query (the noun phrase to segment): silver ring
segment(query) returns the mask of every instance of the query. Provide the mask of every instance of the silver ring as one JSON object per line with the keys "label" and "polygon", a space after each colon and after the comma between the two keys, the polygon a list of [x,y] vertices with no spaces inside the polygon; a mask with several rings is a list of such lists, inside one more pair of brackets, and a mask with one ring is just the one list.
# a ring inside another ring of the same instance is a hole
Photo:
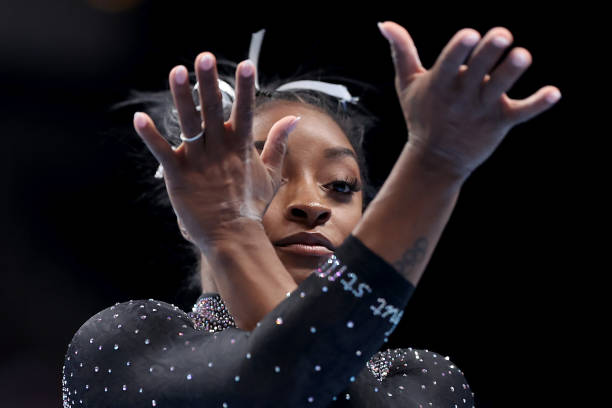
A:
{"label": "silver ring", "polygon": [[195,136],[190,138],[186,138],[181,131],[180,138],[181,140],[187,142],[191,142],[196,140],[200,138],[204,135],[204,131],[203,129],[200,133]]}

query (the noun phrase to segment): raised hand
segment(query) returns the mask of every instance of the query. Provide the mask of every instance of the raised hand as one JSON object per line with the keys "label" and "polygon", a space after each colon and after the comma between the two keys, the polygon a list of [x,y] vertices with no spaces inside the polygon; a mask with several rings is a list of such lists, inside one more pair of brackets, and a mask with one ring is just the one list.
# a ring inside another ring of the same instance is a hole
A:
{"label": "raised hand", "polygon": [[174,102],[178,112],[181,131],[185,138],[193,138],[204,129],[204,135],[196,140],[182,143],[175,151],[161,135],[148,115],[138,112],[134,115],[134,127],[149,149],[163,167],[166,186],[172,206],[180,222],[193,242],[205,251],[217,240],[223,239],[226,231],[239,229],[241,221],[260,220],[281,184],[282,166],[288,135],[297,123],[294,116],[286,116],[274,124],[269,133],[261,157],[253,145],[252,127],[255,95],[254,79],[255,67],[248,59],[239,64],[236,71],[236,97],[229,120],[224,122],[221,92],[219,88],[215,57],[211,52],[203,52],[195,59],[195,70],[199,85],[200,112],[196,111],[186,68],[180,65],[171,70],[169,79]]}
{"label": "raised hand", "polygon": [[532,62],[531,55],[525,48],[515,47],[500,64],[494,68],[503,52],[514,41],[510,31],[502,27],[492,28],[481,40],[479,32],[468,28],[458,31],[442,51],[431,70],[427,70],[422,66],[415,46],[408,32],[402,26],[390,21],[379,24],[381,31],[390,42],[395,71],[395,86],[409,132],[408,144],[421,154],[422,159],[432,171],[459,180],[464,180],[491,155],[511,128],[538,115],[556,103],[561,95],[555,86],[545,86],[527,98],[519,100],[510,99],[506,93]]}

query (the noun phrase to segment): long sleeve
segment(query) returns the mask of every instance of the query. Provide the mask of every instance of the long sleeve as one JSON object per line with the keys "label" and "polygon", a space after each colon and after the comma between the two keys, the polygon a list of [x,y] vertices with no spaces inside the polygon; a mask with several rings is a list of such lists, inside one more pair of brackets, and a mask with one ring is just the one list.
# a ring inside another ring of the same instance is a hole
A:
{"label": "long sleeve", "polygon": [[124,302],[101,311],[81,326],[69,345],[64,363],[62,384],[65,407],[192,407],[196,405],[218,407],[297,407],[301,406],[326,407],[360,374],[369,358],[378,350],[397,325],[415,288],[390,265],[371,251],[353,235],[349,235],[331,256],[293,291],[250,332],[231,327],[217,333],[208,333],[195,329],[189,316],[177,307],[153,299]]}

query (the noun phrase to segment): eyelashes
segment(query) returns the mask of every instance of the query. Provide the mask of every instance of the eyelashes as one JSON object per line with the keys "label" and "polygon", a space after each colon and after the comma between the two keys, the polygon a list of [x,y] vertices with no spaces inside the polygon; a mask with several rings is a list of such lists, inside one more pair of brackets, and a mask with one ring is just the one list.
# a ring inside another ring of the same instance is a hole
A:
{"label": "eyelashes", "polygon": [[352,194],[361,190],[361,185],[360,187],[359,180],[355,177],[351,177],[349,176],[342,180],[336,180],[328,184],[333,186],[335,185],[339,185],[349,189],[348,191],[336,191],[342,194]]}
{"label": "eyelashes", "polygon": [[[357,177],[348,176],[343,179],[338,179],[331,182],[323,186],[327,189],[334,188],[332,187],[340,186],[339,189],[344,191],[340,191],[335,189],[333,191],[340,194],[350,195],[355,193],[361,191],[361,185]],[[281,178],[281,185],[285,184],[288,180],[285,178]]]}

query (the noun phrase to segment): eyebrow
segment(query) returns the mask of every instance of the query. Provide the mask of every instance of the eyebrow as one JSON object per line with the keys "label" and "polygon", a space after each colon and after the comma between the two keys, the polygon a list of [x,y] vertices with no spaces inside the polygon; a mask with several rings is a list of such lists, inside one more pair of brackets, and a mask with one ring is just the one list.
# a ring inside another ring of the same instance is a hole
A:
{"label": "eyebrow", "polygon": [[[327,159],[333,159],[347,157],[351,157],[357,162],[357,158],[355,154],[351,149],[343,147],[331,147],[333,148],[328,148],[323,151],[323,157]],[[265,145],[265,141],[254,141],[254,146],[258,149],[263,149],[264,145]],[[286,154],[289,154],[289,149],[287,149]]]}

